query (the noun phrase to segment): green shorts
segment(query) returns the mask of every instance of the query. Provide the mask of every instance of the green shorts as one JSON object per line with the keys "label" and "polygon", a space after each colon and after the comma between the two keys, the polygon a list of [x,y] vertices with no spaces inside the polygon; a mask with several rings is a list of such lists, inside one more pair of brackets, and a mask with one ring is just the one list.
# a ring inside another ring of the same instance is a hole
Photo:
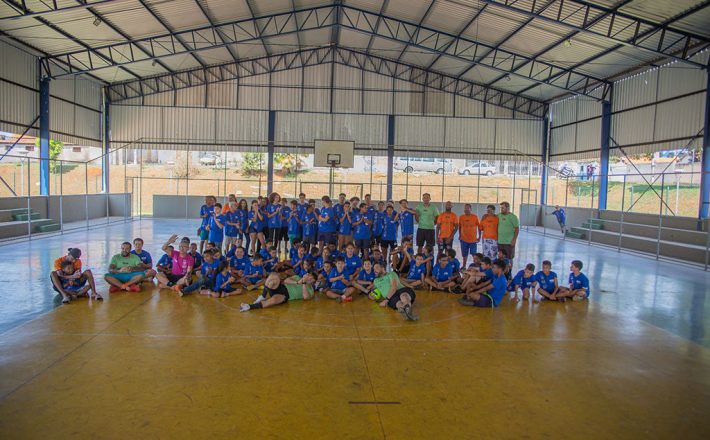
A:
{"label": "green shorts", "polygon": [[117,273],[106,273],[105,276],[112,277],[116,279],[120,282],[125,283],[127,282],[132,278],[138,275],[142,275],[145,279],[146,274],[145,271],[137,271],[139,272]]}
{"label": "green shorts", "polygon": [[199,237],[201,241],[205,241],[208,240],[209,235],[209,231],[204,227],[201,227],[199,231]]}
{"label": "green shorts", "polygon": [[288,234],[289,241],[292,245],[295,239],[300,239],[301,237],[301,235],[299,234]]}

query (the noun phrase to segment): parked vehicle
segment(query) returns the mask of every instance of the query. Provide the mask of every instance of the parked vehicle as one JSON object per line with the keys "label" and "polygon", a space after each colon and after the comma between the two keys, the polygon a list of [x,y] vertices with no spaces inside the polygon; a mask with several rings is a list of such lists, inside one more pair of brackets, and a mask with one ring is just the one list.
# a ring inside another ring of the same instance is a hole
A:
{"label": "parked vehicle", "polygon": [[214,166],[221,165],[223,161],[221,156],[213,154],[206,154],[198,159],[201,165],[206,166]]}
{"label": "parked vehicle", "polygon": [[397,157],[393,165],[394,169],[403,171],[407,173],[414,172],[433,172],[439,174],[445,172],[452,172],[453,168],[451,160],[447,160],[435,158],[403,157]]}
{"label": "parked vehicle", "polygon": [[459,170],[459,174],[464,175],[484,175],[491,176],[496,174],[497,170],[495,166],[485,161],[469,161],[467,165]]}

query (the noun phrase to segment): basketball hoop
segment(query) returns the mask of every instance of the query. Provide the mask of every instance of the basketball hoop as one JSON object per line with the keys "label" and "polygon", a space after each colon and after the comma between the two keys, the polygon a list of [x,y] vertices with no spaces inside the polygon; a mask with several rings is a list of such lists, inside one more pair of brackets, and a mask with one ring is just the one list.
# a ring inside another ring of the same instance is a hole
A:
{"label": "basketball hoop", "polygon": [[327,161],[333,169],[341,164],[341,155],[339,154],[328,154],[327,157]]}

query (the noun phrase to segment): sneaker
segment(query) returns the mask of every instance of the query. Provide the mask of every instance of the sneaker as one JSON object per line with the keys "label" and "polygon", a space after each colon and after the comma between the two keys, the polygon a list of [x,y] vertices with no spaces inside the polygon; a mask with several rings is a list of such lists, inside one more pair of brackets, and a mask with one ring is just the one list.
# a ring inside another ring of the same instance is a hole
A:
{"label": "sneaker", "polygon": [[456,294],[463,294],[464,292],[464,291],[460,286],[456,286],[452,289],[451,293]]}
{"label": "sneaker", "polygon": [[182,290],[178,290],[179,297],[183,297],[185,294]]}
{"label": "sneaker", "polygon": [[586,299],[587,298],[578,295],[574,295],[576,296],[573,296],[572,300],[577,302],[578,301],[582,301]]}
{"label": "sneaker", "polygon": [[122,289],[116,286],[111,285],[109,288],[109,292],[111,293],[115,293],[121,291]]}
{"label": "sneaker", "polygon": [[174,285],[174,283],[172,282],[168,282],[166,286],[169,288],[172,288]]}
{"label": "sneaker", "polygon": [[465,306],[475,306],[475,301],[474,301],[467,297],[463,297],[458,300],[459,303]]}
{"label": "sneaker", "polygon": [[260,294],[257,298],[256,297],[255,303],[260,303],[266,299],[263,295]]}
{"label": "sneaker", "polygon": [[141,290],[139,286],[137,285],[132,285],[129,287],[129,291],[132,292],[140,292]]}
{"label": "sneaker", "polygon": [[240,306],[240,312],[246,312],[250,310],[250,305],[248,304],[242,303]]}
{"label": "sneaker", "polygon": [[405,317],[409,320],[414,321],[418,320],[418,317],[413,313],[412,306],[408,304],[404,306],[403,310]]}
{"label": "sneaker", "polygon": [[341,302],[345,303],[354,301],[353,300],[353,297],[351,296],[340,297]]}

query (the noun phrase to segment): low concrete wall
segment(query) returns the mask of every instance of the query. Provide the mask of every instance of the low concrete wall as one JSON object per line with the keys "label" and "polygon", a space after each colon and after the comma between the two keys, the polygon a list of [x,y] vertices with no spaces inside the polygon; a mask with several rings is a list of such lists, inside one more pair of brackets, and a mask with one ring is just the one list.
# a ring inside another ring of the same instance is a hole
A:
{"label": "low concrete wall", "polygon": [[[550,215],[546,215],[554,210],[554,206],[548,206],[521,204],[521,225],[528,226],[542,226],[553,229],[559,229],[559,225],[555,216]],[[599,210],[586,208],[570,208],[565,208],[566,218],[566,224],[568,228],[579,227],[590,218],[598,218],[599,214]]]}
{"label": "low concrete wall", "polygon": [[[32,210],[39,213],[42,218],[48,218],[59,222],[61,209],[61,218],[64,223],[87,220],[87,200],[88,202],[88,218],[91,219],[109,216],[123,216],[130,215],[131,203],[131,193],[118,193],[114,194],[68,195],[62,196],[37,196],[29,197],[30,206]],[[27,208],[28,197],[2,197],[0,201],[0,209]],[[108,211],[107,208],[107,196],[108,198]]]}

